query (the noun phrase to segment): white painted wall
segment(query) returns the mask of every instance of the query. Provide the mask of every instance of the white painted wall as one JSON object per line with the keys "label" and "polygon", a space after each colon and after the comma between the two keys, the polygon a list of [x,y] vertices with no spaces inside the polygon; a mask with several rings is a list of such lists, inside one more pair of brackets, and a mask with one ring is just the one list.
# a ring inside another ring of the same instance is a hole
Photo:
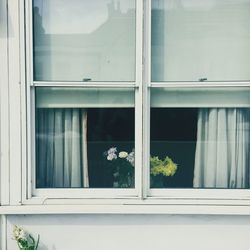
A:
{"label": "white painted wall", "polygon": [[250,216],[202,216],[172,215],[70,215],[66,216],[60,215],[35,215],[25,216],[18,216],[7,216],[7,250],[13,250],[17,249],[16,243],[11,238],[11,232],[13,224],[18,224],[22,226],[35,236],[36,234],[40,234],[41,238],[41,244],[39,250],[71,250],[75,249],[88,250],[174,250],[250,250]]}

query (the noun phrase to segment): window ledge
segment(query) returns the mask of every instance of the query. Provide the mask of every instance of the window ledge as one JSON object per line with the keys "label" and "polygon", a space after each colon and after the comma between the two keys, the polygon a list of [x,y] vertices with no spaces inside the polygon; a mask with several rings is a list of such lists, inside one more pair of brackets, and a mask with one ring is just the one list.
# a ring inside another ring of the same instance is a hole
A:
{"label": "window ledge", "polygon": [[0,206],[0,214],[10,215],[23,214],[161,214],[186,215],[190,214],[197,215],[250,215],[250,206],[246,205],[133,205],[128,204],[124,205],[31,205],[9,206]]}

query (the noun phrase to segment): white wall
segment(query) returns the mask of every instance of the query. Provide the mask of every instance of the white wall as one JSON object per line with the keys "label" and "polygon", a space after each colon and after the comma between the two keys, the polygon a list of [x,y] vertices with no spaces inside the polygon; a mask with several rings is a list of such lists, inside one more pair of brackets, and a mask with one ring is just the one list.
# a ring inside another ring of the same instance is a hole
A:
{"label": "white wall", "polygon": [[71,250],[75,249],[92,250],[169,250],[246,250],[250,249],[250,216],[208,216],[162,215],[67,215],[41,215],[23,216],[7,216],[7,224],[8,230],[7,237],[7,250],[13,250],[17,249],[15,242],[11,238],[11,231],[14,223],[22,226],[35,236],[38,232],[41,237],[41,244],[39,250]]}

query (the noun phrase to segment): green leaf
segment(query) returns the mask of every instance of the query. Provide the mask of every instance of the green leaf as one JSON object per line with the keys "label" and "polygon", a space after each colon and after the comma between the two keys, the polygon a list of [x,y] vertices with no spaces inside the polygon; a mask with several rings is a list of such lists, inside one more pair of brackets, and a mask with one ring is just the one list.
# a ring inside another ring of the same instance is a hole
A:
{"label": "green leaf", "polygon": [[40,235],[38,235],[37,243],[35,249],[36,250],[37,250],[39,243],[40,239]]}
{"label": "green leaf", "polygon": [[29,234],[29,236],[32,242],[32,245],[35,245],[35,241],[33,237]]}

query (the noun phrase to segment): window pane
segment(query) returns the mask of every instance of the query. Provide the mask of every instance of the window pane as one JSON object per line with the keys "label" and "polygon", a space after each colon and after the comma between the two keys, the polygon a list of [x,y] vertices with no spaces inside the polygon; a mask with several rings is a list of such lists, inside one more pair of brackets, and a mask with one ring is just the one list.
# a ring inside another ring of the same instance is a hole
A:
{"label": "window pane", "polygon": [[250,60],[250,32],[249,28],[250,24],[250,0],[208,0],[204,1],[188,0],[152,0],[152,81],[231,81],[250,80],[250,72],[249,68]]}
{"label": "window pane", "polygon": [[250,88],[246,87],[233,87],[227,88],[223,87],[211,88],[174,88],[151,88],[151,107],[216,107],[250,107]]}
{"label": "window pane", "polygon": [[[151,109],[151,154],[150,158],[151,188],[249,188],[250,184],[250,108],[218,108],[214,107],[202,108],[168,108],[163,105],[154,105]],[[155,98],[152,94],[152,99]]]}
{"label": "window pane", "polygon": [[[124,89],[124,95],[121,94],[121,90],[103,89],[82,90],[79,93],[83,100],[78,106],[72,100],[72,93],[73,89],[65,89],[37,88],[36,96],[36,188],[134,188],[135,151],[134,134],[135,127],[134,108],[134,95],[133,90],[128,91]],[[84,99],[91,95],[91,90],[93,99],[90,105],[85,105]],[[112,101],[116,95],[125,102]],[[58,101],[50,102],[53,98]],[[107,103],[107,96],[111,97]],[[104,104],[103,108],[100,104]],[[65,106],[61,103],[64,102]]]}
{"label": "window pane", "polygon": [[135,39],[136,27],[135,22],[136,10],[136,0],[121,0],[117,1],[105,0],[75,0],[71,1],[65,0],[33,0],[34,40],[34,80],[49,81],[135,81]]}

